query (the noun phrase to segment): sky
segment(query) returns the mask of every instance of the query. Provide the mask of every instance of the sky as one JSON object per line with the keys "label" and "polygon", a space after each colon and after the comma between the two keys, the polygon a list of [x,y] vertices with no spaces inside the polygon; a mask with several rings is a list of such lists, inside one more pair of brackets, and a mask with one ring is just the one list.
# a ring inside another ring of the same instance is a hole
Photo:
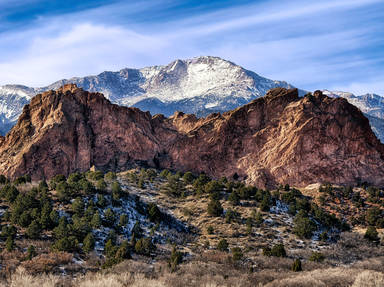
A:
{"label": "sky", "polygon": [[105,70],[116,71],[126,67],[135,68],[167,64],[176,59],[186,59],[204,55],[217,56],[231,61],[268,78],[286,81],[297,87],[307,90],[323,89],[347,91],[357,94],[372,93],[384,95],[384,0],[264,0],[258,1],[236,0],[185,1],[169,0],[127,1],[116,0],[112,1],[68,0],[63,1],[47,0],[0,0],[0,84],[21,84],[36,87],[44,86],[63,78],[98,74]]}

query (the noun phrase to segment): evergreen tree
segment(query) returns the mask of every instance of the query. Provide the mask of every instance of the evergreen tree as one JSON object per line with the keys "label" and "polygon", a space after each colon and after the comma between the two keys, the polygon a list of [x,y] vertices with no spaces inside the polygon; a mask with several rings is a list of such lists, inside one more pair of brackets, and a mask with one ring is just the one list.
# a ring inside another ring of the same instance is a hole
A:
{"label": "evergreen tree", "polygon": [[207,211],[209,215],[218,217],[222,215],[223,211],[223,209],[219,200],[211,199],[211,200],[208,204]]}
{"label": "evergreen tree", "polygon": [[97,229],[101,226],[102,222],[101,217],[98,211],[96,211],[93,216],[91,221],[91,225],[92,227]]}
{"label": "evergreen tree", "polygon": [[298,272],[302,271],[302,265],[300,259],[295,259],[294,263],[293,264],[291,269],[293,270],[291,271]]}
{"label": "evergreen tree", "polygon": [[217,249],[221,251],[226,251],[228,250],[228,246],[229,246],[227,241],[225,239],[221,239],[218,243],[217,245]]}
{"label": "evergreen tree", "polygon": [[30,260],[37,255],[37,253],[34,246],[32,245],[30,245],[27,250],[27,253],[26,260]]}
{"label": "evergreen tree", "polygon": [[88,233],[84,239],[83,244],[83,249],[84,253],[88,253],[94,250],[95,244],[95,240],[93,235],[90,231],[90,233]]}
{"label": "evergreen tree", "polygon": [[36,220],[34,220],[28,227],[26,231],[26,235],[31,239],[38,239],[40,236],[41,231],[41,227],[38,221]]}
{"label": "evergreen tree", "polygon": [[14,240],[12,236],[8,236],[5,243],[6,247],[6,249],[9,253],[10,252],[13,250],[14,250],[15,246],[15,244]]}

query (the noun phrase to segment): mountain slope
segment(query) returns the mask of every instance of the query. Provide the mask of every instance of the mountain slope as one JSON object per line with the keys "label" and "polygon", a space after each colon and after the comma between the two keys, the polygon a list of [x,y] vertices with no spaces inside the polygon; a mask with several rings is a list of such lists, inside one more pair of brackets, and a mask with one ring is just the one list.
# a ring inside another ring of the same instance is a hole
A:
{"label": "mountain slope", "polygon": [[318,93],[313,97],[299,98],[297,89],[273,89],[264,97],[257,99],[246,105],[223,114],[212,114],[205,118],[198,119],[195,115],[176,113],[168,119],[161,115],[152,116],[135,108],[129,108],[113,105],[99,93],[89,93],[70,84],[62,88],[35,96],[25,108],[16,125],[0,142],[0,173],[13,177],[28,173],[35,179],[49,178],[55,175],[87,170],[92,166],[102,169],[123,170],[136,164],[200,173],[204,172],[213,177],[222,176],[245,179],[262,187],[286,183],[301,186],[317,182],[329,182],[341,184],[353,184],[364,181],[379,185],[384,184],[384,146],[379,142],[370,128],[368,121],[358,109],[342,98],[330,98]]}

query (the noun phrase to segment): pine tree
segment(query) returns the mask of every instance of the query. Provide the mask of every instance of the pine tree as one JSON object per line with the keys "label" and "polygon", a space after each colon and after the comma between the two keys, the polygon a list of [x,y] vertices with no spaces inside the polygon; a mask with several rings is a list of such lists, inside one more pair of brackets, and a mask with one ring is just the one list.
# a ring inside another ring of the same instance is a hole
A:
{"label": "pine tree", "polygon": [[83,251],[86,253],[88,253],[94,250],[95,244],[95,240],[93,235],[90,231],[84,239],[83,244]]}
{"label": "pine tree", "polygon": [[31,239],[38,239],[40,235],[41,231],[41,227],[38,221],[36,220],[34,220],[29,226],[26,231],[26,235]]}
{"label": "pine tree", "polygon": [[291,271],[298,272],[302,271],[302,265],[300,259],[296,259],[293,264],[291,269],[293,270]]}
{"label": "pine tree", "polygon": [[93,216],[91,222],[91,226],[96,229],[97,229],[101,226],[102,222],[101,217],[98,211],[96,211]]}

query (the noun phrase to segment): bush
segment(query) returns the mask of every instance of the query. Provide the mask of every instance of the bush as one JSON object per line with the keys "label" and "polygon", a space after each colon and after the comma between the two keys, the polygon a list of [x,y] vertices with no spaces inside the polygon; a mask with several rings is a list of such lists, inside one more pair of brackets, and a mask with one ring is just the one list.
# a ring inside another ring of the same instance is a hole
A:
{"label": "bush", "polygon": [[177,265],[179,265],[182,261],[183,256],[182,252],[178,251],[177,251],[176,247],[173,247],[169,261],[169,266],[173,272],[174,270],[175,272]]}
{"label": "bush", "polygon": [[263,248],[263,255],[266,256],[282,257],[286,257],[286,252],[283,244],[277,244],[273,246],[272,249],[268,247]]}
{"label": "bush", "polygon": [[223,209],[219,200],[211,199],[211,200],[208,204],[207,210],[208,214],[212,216],[219,217],[222,215],[223,211]]}
{"label": "bush", "polygon": [[104,179],[107,181],[111,181],[110,182],[114,180],[116,180],[117,176],[115,175],[117,174],[111,171],[109,172],[108,172],[104,175]]}
{"label": "bush", "polygon": [[378,233],[375,227],[373,226],[369,226],[367,229],[365,234],[364,237],[365,238],[371,241],[378,242],[380,240],[378,236]]}
{"label": "bush", "polygon": [[378,207],[373,207],[369,209],[368,210],[366,216],[366,220],[367,224],[373,226],[377,226],[379,219],[382,218],[381,211]]}
{"label": "bush", "polygon": [[75,251],[78,249],[78,240],[73,236],[71,236],[67,237],[67,236],[60,239],[56,240],[54,244],[52,245],[52,249],[58,251],[74,252]]}
{"label": "bush", "polygon": [[104,213],[104,220],[103,224],[108,227],[113,227],[115,222],[116,218],[115,214],[111,208],[108,208]]}
{"label": "bush", "polygon": [[226,223],[230,223],[238,218],[239,214],[231,209],[228,209],[225,214],[225,221]]}
{"label": "bush", "polygon": [[184,193],[185,189],[184,184],[180,179],[175,176],[170,175],[169,174],[167,183],[162,186],[162,191],[169,196],[176,197],[176,198],[181,197]]}
{"label": "bush", "polygon": [[192,184],[195,178],[191,172],[186,172],[183,177],[184,182],[188,184]]}
{"label": "bush", "polygon": [[156,250],[156,248],[153,244],[151,238],[142,238],[138,240],[135,245],[135,249],[136,253],[147,256],[149,256],[151,253],[152,252]]}
{"label": "bush", "polygon": [[322,253],[318,252],[316,252],[314,251],[309,258],[310,261],[316,262],[320,262],[324,261],[325,257]]}
{"label": "bush", "polygon": [[240,202],[239,198],[236,192],[234,191],[232,191],[228,198],[228,199],[231,203],[231,204],[235,206],[239,204]]}
{"label": "bush", "polygon": [[77,197],[72,203],[71,208],[73,212],[79,216],[82,216],[84,211],[85,206],[84,202],[81,197]]}
{"label": "bush", "polygon": [[15,248],[15,244],[14,240],[12,236],[8,236],[5,243],[6,247],[6,249],[9,253],[10,252]]}
{"label": "bush", "polygon": [[300,259],[296,259],[293,264],[291,270],[295,272],[299,272],[302,271],[302,265]]}
{"label": "bush", "polygon": [[214,229],[211,225],[207,227],[207,232],[210,236],[211,235],[214,233]]}
{"label": "bush", "polygon": [[233,260],[236,261],[241,260],[243,256],[243,254],[240,247],[235,247],[231,249],[232,255]]}
{"label": "bush", "polygon": [[315,224],[305,213],[301,212],[299,212],[295,217],[294,221],[294,225],[293,232],[295,234],[301,238],[305,238],[308,239],[312,237],[313,233],[316,229],[316,225]]}
{"label": "bush", "polygon": [[163,216],[157,205],[153,203],[149,203],[148,206],[147,211],[148,209],[148,217],[151,222],[154,222],[158,223],[162,221],[162,218]]}
{"label": "bush", "polygon": [[38,239],[40,237],[41,231],[41,227],[38,221],[36,220],[34,220],[28,227],[26,231],[26,235],[31,239]]}
{"label": "bush", "polygon": [[30,245],[27,250],[27,253],[26,260],[30,260],[37,255],[37,253],[34,246],[32,245]]}
{"label": "bush", "polygon": [[229,246],[227,241],[225,239],[221,239],[218,243],[217,245],[217,249],[221,251],[226,251],[228,250],[228,246]]}

